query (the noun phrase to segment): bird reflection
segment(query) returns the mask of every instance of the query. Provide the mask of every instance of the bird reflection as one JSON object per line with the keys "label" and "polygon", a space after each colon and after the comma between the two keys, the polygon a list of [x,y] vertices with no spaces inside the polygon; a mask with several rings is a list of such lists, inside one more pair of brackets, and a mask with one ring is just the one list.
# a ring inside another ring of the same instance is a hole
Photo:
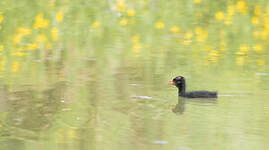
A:
{"label": "bird reflection", "polygon": [[178,99],[178,103],[174,105],[170,105],[169,108],[172,112],[176,114],[181,115],[185,112],[186,108],[186,103],[193,103],[198,104],[202,106],[210,106],[206,104],[215,104],[217,103],[217,99],[191,99],[183,98],[179,97]]}
{"label": "bird reflection", "polygon": [[185,105],[186,101],[185,103],[186,99],[184,98],[180,98],[179,96],[178,101],[179,102],[175,105],[171,105],[170,104],[169,109],[176,114],[183,114],[185,110]]}

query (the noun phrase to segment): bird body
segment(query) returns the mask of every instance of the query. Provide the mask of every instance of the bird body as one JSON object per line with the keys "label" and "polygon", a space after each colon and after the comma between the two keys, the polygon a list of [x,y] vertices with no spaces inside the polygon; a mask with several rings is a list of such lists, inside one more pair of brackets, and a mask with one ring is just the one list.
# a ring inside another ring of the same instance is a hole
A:
{"label": "bird body", "polygon": [[186,82],[184,77],[180,76],[176,77],[171,81],[170,82],[171,85],[175,85],[178,89],[178,96],[189,98],[217,98],[217,92],[201,91],[186,92]]}

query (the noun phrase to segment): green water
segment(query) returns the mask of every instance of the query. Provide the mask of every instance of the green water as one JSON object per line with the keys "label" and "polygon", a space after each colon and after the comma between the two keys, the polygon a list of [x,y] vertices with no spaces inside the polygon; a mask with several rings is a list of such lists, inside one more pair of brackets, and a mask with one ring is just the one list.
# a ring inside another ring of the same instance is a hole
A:
{"label": "green water", "polygon": [[[141,0],[136,1],[122,0],[107,0],[103,1],[87,0],[47,0],[36,1],[24,0],[1,0],[0,5],[0,150],[130,150],[209,150],[213,149],[224,150],[251,150],[255,149],[266,150],[269,146],[269,52],[269,4],[266,0],[252,1],[244,1],[224,0],[220,1],[200,0],[189,1]],[[167,82],[179,74],[186,78],[188,91],[202,90],[217,91],[219,95],[218,99],[190,99],[178,98],[176,89]]]}

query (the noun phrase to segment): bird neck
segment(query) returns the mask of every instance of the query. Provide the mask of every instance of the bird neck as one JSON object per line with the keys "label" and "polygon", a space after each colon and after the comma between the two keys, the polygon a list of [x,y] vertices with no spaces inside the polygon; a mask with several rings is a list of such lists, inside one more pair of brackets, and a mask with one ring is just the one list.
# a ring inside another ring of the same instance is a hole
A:
{"label": "bird neck", "polygon": [[184,96],[185,94],[186,89],[186,85],[185,81],[183,81],[179,84],[178,88],[178,92],[179,96]]}

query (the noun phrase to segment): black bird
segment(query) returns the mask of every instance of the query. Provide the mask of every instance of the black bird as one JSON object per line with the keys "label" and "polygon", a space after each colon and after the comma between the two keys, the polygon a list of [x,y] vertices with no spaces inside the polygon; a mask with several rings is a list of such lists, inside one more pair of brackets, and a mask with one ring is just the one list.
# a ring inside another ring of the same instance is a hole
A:
{"label": "black bird", "polygon": [[182,97],[191,98],[217,98],[217,92],[201,91],[186,92],[186,85],[185,78],[182,76],[178,76],[176,77],[172,80],[170,82],[171,85],[175,85],[178,89],[178,95]]}

